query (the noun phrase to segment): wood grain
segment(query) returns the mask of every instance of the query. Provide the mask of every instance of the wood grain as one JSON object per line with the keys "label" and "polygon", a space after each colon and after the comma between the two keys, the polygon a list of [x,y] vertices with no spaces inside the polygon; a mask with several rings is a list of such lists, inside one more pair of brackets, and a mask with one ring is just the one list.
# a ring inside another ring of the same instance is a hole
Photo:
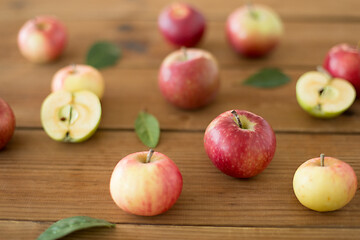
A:
{"label": "wood grain", "polygon": [[359,135],[305,134],[277,134],[277,152],[270,166],[261,174],[251,179],[243,180],[228,177],[217,170],[206,156],[203,146],[203,133],[163,132],[157,150],[169,156],[178,166],[183,176],[184,182],[183,191],[178,201],[169,212],[155,217],[139,217],[127,214],[116,207],[109,194],[109,181],[112,170],[118,161],[126,155],[134,152],[146,150],[132,131],[98,131],[93,138],[82,144],[67,144],[55,142],[48,138],[43,131],[33,130],[18,130],[14,138],[5,150],[0,153],[0,219],[7,220],[53,221],[63,218],[78,215],[86,215],[99,218],[103,218],[116,223],[131,223],[205,226],[270,227],[347,227],[360,228],[360,198],[359,193],[343,210],[327,213],[319,213],[306,209],[297,201],[292,189],[292,177],[298,166],[307,159],[318,156],[321,152],[348,162],[360,177],[360,160]]}
{"label": "wood grain", "polygon": [[[63,238],[63,240],[82,240],[80,239],[93,240],[104,239],[115,240],[126,239],[124,240],[146,239],[150,240],[167,239],[181,240],[185,239],[192,240],[201,240],[199,239],[213,240],[224,239],[222,240],[240,239],[254,239],[265,240],[274,239],[278,240],[299,239],[324,239],[328,240],[353,239],[360,235],[360,229],[348,228],[273,228],[229,227],[216,227],[174,226],[161,226],[145,225],[123,224],[117,224],[115,228],[110,229],[106,228],[97,228],[80,231]],[[0,231],[2,235],[0,239],[12,239],[23,240],[34,239],[53,222],[6,221],[0,221]]]}
{"label": "wood grain", "polygon": [[[94,42],[101,40],[108,40],[118,44],[123,50],[123,58],[116,67],[120,68],[149,68],[158,69],[162,61],[173,49],[164,41],[157,28],[156,23],[150,22],[106,20],[102,21],[88,20],[89,21],[71,20],[64,22],[68,26],[69,36],[69,43],[64,55],[59,61],[53,64],[34,66],[20,56],[16,43],[17,33],[25,20],[0,22],[0,34],[5,37],[0,42],[3,57],[0,58],[0,69],[11,69],[19,71],[23,68],[28,69],[52,68],[53,72],[70,63],[83,63],[88,49]],[[328,50],[336,44],[346,42],[355,46],[360,38],[360,24],[353,22],[340,23],[336,22],[285,22],[285,34],[278,48],[266,58],[249,60],[239,57],[230,49],[225,36],[225,22],[210,22],[208,31],[199,47],[208,50],[216,57],[222,68],[243,69],[250,67],[268,66],[291,67],[305,67],[313,69],[322,62]],[[95,29],[102,34],[93,34]],[[326,28],[326,34],[322,33]],[[31,75],[37,75],[33,71]]]}
{"label": "wood grain", "polygon": [[[4,0],[0,2],[1,15],[0,13],[0,19],[9,21],[14,19],[25,18],[30,18],[36,15],[47,13],[55,14],[64,19],[79,19],[83,20],[94,19],[137,20],[155,21],[161,9],[172,2],[168,0],[110,0],[102,1],[100,7],[98,1],[63,0],[60,4],[55,4],[51,1],[33,0],[29,1],[23,0]],[[336,1],[316,0],[318,1],[306,0],[301,1],[293,0],[284,1],[274,0],[259,0],[255,3],[265,4],[270,6],[278,12],[280,16],[286,20],[295,20],[299,19],[318,20],[355,21],[360,19],[358,12],[360,5],[359,1],[348,0]],[[208,20],[212,20],[225,21],[226,17],[236,8],[244,4],[246,1],[230,0],[226,0],[226,4],[220,2],[216,0],[198,0],[190,2],[195,6],[203,13]]]}
{"label": "wood grain", "polygon": [[[265,118],[276,131],[307,132],[333,132],[360,133],[360,101],[356,101],[348,112],[337,118],[329,120],[324,120],[313,118],[301,109],[296,101],[295,90],[296,81],[303,72],[302,70],[285,70],[292,80],[289,84],[275,89],[259,89],[241,85],[243,80],[258,70],[257,68],[240,70],[224,70],[221,74],[222,81],[219,94],[215,102],[198,111],[184,111],[177,109],[166,102],[159,91],[157,81],[157,70],[135,70],[113,69],[104,70],[103,74],[106,82],[106,92],[102,101],[103,109],[103,116],[100,128],[105,129],[132,129],[139,110],[146,109],[158,118],[162,129],[173,130],[192,130],[203,131],[214,117],[225,111],[232,109],[244,109],[255,113]],[[50,91],[50,81],[53,69],[43,68],[35,68],[33,69],[23,69],[14,74],[12,69],[2,71],[3,81],[5,88],[0,88],[0,96],[7,100],[14,110],[17,120],[17,127],[41,127],[40,118],[40,108],[43,101]],[[20,76],[28,76],[24,82]],[[22,87],[19,87],[19,82],[22,82]],[[36,75],[29,74],[36,71]]]}

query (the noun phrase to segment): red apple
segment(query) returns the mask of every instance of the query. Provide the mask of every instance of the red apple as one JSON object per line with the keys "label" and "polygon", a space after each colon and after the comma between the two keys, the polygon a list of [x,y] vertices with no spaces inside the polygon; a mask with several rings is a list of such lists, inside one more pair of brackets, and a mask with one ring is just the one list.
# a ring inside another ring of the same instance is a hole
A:
{"label": "red apple", "polygon": [[52,83],[51,87],[53,92],[61,90],[65,90],[67,91],[74,92],[82,90],[87,90],[92,92],[96,94],[100,98],[102,98],[104,91],[104,80],[100,72],[96,69],[91,66],[87,65],[80,65],[82,64],[77,65],[73,64],[65,67],[57,71],[53,77]]}
{"label": "red apple", "polygon": [[4,148],[7,143],[9,142],[13,135],[15,128],[15,117],[11,108],[4,100],[0,98],[0,149]]}
{"label": "red apple", "polygon": [[191,47],[195,46],[201,39],[205,31],[206,27],[206,23],[205,19],[201,13],[196,9],[188,4],[182,3],[174,3],[163,10],[159,16],[158,21],[158,26],[160,31],[166,40],[167,40],[172,44],[176,46],[180,46]]}
{"label": "red apple", "polygon": [[272,160],[275,153],[276,145],[276,137],[270,125],[262,118],[250,112],[241,110],[233,110],[222,113],[209,124],[206,130],[204,138],[204,144],[207,155],[216,167],[224,173],[230,176],[240,178],[247,178],[255,176],[264,170]]}
{"label": "red apple", "polygon": [[18,37],[18,46],[22,55],[30,61],[36,63],[42,63],[49,62],[59,57],[63,51],[66,45],[67,39],[67,35],[65,27],[57,18],[50,16],[40,16],[33,19],[27,21],[22,27],[19,32]]}
{"label": "red apple", "polygon": [[112,198],[119,208],[131,214],[146,216],[152,216],[160,214],[170,209],[180,196],[183,184],[182,176],[178,168],[172,160],[165,155],[158,152],[153,152],[151,149],[150,152],[139,152],[128,155],[118,162],[112,174],[110,182],[110,191]]}
{"label": "red apple", "polygon": [[356,89],[357,97],[360,97],[360,48],[353,47],[347,44],[340,44],[331,48],[327,54],[324,61],[323,66],[333,77],[340,78],[344,79],[350,82],[354,87]]}
{"label": "red apple", "polygon": [[159,85],[162,95],[172,104],[180,108],[187,109],[195,109],[206,105],[212,101],[218,93],[220,81],[218,64],[214,57],[209,52],[198,49],[183,49],[181,50],[177,50],[166,57],[161,66],[159,73]]}
{"label": "red apple", "polygon": [[236,52],[247,57],[258,57],[266,55],[274,49],[278,44],[283,33],[283,26],[280,17],[271,9],[263,5],[249,5],[241,7],[237,9],[229,15],[226,24],[226,32],[229,43]]}

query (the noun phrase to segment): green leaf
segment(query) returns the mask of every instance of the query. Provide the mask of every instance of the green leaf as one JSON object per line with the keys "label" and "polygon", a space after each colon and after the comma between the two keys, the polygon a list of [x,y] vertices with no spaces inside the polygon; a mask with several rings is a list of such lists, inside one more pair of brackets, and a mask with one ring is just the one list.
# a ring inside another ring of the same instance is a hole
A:
{"label": "green leaf", "polygon": [[103,41],[101,41],[93,44],[88,51],[86,58],[86,64],[90,65],[98,69],[110,66],[115,65],[118,60],[121,56],[121,52],[119,47],[112,43]]}
{"label": "green leaf", "polygon": [[135,130],[138,136],[143,143],[147,146],[151,148],[155,148],[157,145],[159,140],[160,134],[160,129],[158,120],[152,115],[144,111],[139,112],[139,113],[135,122]]}
{"label": "green leaf", "polygon": [[115,227],[115,224],[112,224],[106,221],[101,219],[97,219],[85,216],[76,216],[74,217],[66,218],[58,221],[53,224],[40,235],[37,239],[38,240],[53,240],[61,238],[75,231],[95,227]]}
{"label": "green leaf", "polygon": [[249,85],[254,87],[263,88],[271,88],[280,86],[285,84],[289,82],[290,78],[286,75],[279,69],[275,68],[264,68],[259,71],[245,80],[242,85]]}

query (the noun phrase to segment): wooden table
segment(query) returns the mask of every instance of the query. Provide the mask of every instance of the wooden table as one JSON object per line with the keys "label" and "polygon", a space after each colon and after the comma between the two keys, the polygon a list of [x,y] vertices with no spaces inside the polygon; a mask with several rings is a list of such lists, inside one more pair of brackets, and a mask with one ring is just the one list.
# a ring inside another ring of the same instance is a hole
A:
{"label": "wooden table", "polygon": [[[360,196],[358,192],[350,204],[337,212],[319,213],[304,208],[297,200],[292,189],[292,177],[298,166],[307,159],[318,156],[321,152],[348,162],[360,178],[360,100],[356,101],[349,111],[336,119],[322,120],[313,118],[300,109],[295,99],[295,84],[299,76],[321,64],[328,49],[335,44],[345,42],[356,44],[360,37],[360,0],[329,1],[321,0],[275,0],[261,1],[276,9],[284,20],[286,33],[278,49],[266,59],[248,60],[237,57],[227,45],[224,34],[226,16],[243,2],[236,0],[193,0],[195,6],[202,10],[208,21],[208,32],[199,47],[210,50],[220,62],[222,79],[220,93],[214,104],[197,111],[181,111],[167,104],[160,94],[157,84],[157,74],[160,63],[173,49],[164,42],[157,29],[156,19],[161,8],[171,1],[161,0],[123,0],[89,1],[0,0],[0,94],[12,107],[16,116],[17,125],[14,137],[5,149],[0,152],[0,240],[34,239],[51,224],[62,218],[79,215],[101,218],[117,224],[115,229],[98,228],[78,232],[64,239],[318,239],[360,239]],[[50,92],[50,84],[53,74],[62,67],[71,63],[83,63],[88,47],[97,40],[110,40],[123,48],[123,59],[115,66],[101,71],[106,81],[106,92],[102,101],[103,115],[100,128],[90,140],[80,144],[59,143],[50,139],[42,129],[39,116],[41,103]],[[139,111],[145,108],[157,117],[161,126],[161,140],[156,150],[170,156],[178,166],[184,178],[183,193],[171,210],[157,217],[142,217],[130,215],[117,208],[109,195],[109,178],[116,163],[127,154],[148,149],[138,140],[134,130],[134,121]],[[203,149],[203,134],[208,123],[219,114],[229,109],[246,109],[264,117],[275,129],[278,144],[275,157],[269,167],[260,175],[248,180],[234,179],[223,174],[214,167]],[[64,21],[69,30],[69,44],[63,57],[57,62],[45,65],[32,65],[20,55],[16,43],[17,32],[25,21],[39,14],[54,14]],[[278,88],[265,90],[241,85],[243,79],[265,66],[279,67],[292,78],[291,83]]]}

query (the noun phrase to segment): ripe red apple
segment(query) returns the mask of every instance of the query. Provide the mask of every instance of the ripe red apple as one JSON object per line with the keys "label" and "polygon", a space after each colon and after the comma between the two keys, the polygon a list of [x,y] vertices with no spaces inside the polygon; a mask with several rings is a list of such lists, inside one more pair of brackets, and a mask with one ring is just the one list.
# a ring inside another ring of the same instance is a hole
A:
{"label": "ripe red apple", "polygon": [[261,117],[247,111],[239,110],[233,110],[222,113],[209,124],[206,130],[204,138],[204,144],[207,155],[216,167],[224,173],[230,176],[240,178],[247,178],[255,176],[264,170],[272,160],[275,153],[276,145],[276,137],[270,125]]}
{"label": "ripe red apple", "polygon": [[18,46],[22,55],[30,61],[36,63],[42,63],[49,62],[59,57],[63,51],[66,45],[67,39],[67,35],[65,26],[56,18],[51,16],[40,16],[27,21],[22,27],[19,32],[18,37]]}
{"label": "ripe red apple", "polygon": [[347,44],[340,44],[331,48],[327,54],[324,61],[323,66],[333,77],[341,78],[346,80],[350,82],[354,87],[356,89],[357,97],[360,97],[360,48],[353,47]]}
{"label": "ripe red apple", "polygon": [[274,49],[278,44],[283,33],[283,25],[281,19],[273,10],[266,6],[256,4],[244,6],[237,9],[229,15],[226,24],[226,32],[228,40],[233,49],[240,54],[247,57],[258,57],[266,55]]}
{"label": "ripe red apple", "polygon": [[4,148],[7,143],[9,142],[13,135],[15,128],[15,117],[11,108],[4,100],[0,98],[0,149]]}
{"label": "ripe red apple", "polygon": [[112,174],[110,182],[110,191],[113,201],[123,210],[132,214],[146,216],[152,216],[160,214],[170,209],[177,200],[181,193],[183,183],[182,176],[178,168],[172,160],[165,155],[151,150],[148,152],[139,152],[128,155],[118,162]]}
{"label": "ripe red apple", "polygon": [[101,99],[103,95],[104,91],[104,81],[102,76],[100,72],[96,69],[91,66],[87,65],[80,65],[82,64],[77,65],[73,64],[65,67],[57,71],[53,77],[52,83],[51,87],[53,92],[61,90],[65,90],[67,91],[74,92],[82,90],[86,90],[90,91],[94,93]]}
{"label": "ripe red apple", "polygon": [[214,99],[218,93],[220,81],[218,64],[214,57],[209,52],[198,49],[183,49],[181,50],[177,50],[166,57],[161,66],[159,73],[159,85],[162,95],[172,104],[180,108],[187,109],[195,109],[206,105]]}
{"label": "ripe red apple", "polygon": [[160,31],[166,40],[172,44],[176,46],[180,46],[191,47],[195,46],[201,39],[205,31],[206,27],[206,23],[205,19],[201,13],[196,9],[189,4],[181,3],[175,3],[168,6],[163,10],[159,16],[158,21],[158,26]]}

